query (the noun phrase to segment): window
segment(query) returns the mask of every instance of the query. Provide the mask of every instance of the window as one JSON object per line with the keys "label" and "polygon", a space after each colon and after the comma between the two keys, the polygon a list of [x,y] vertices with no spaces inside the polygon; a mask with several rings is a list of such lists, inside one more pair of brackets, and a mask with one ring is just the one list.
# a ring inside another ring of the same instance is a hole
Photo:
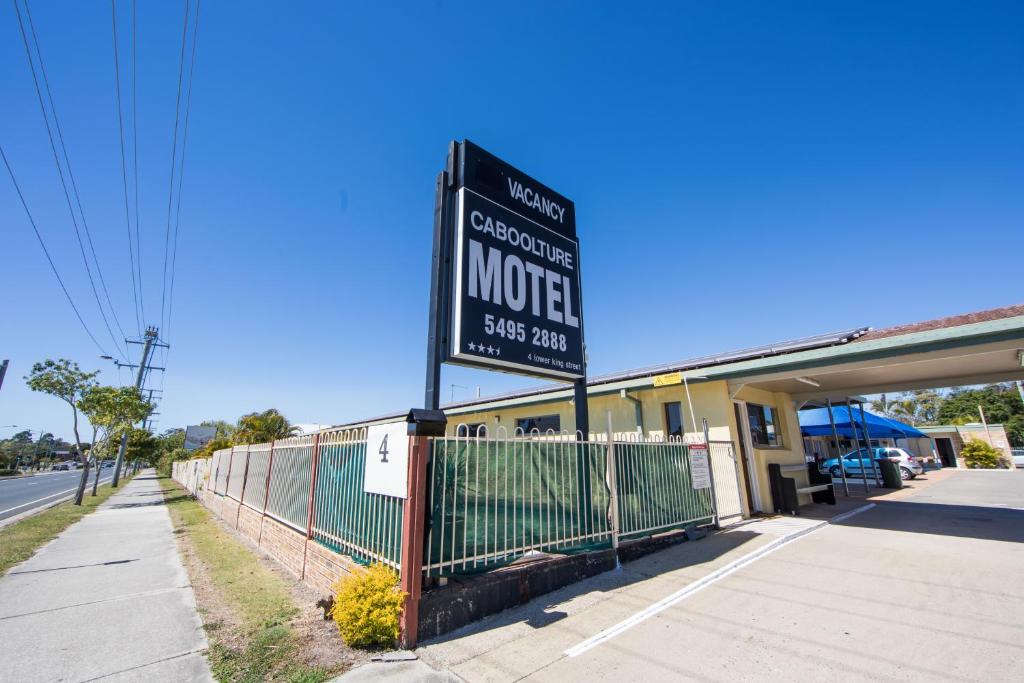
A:
{"label": "window", "polygon": [[664,403],[665,438],[676,437],[683,438],[683,427],[681,405],[679,402]]}
{"label": "window", "polygon": [[459,424],[457,428],[457,437],[478,437],[483,438],[487,436],[487,425],[484,423],[471,423],[467,424]]}
{"label": "window", "polygon": [[747,408],[751,439],[755,446],[766,447],[782,447],[781,427],[776,410],[771,407],[748,403]]}
{"label": "window", "polygon": [[556,432],[560,432],[560,416],[556,414],[554,415],[549,415],[517,419],[516,426],[527,434],[534,430],[538,431],[542,434],[550,430]]}

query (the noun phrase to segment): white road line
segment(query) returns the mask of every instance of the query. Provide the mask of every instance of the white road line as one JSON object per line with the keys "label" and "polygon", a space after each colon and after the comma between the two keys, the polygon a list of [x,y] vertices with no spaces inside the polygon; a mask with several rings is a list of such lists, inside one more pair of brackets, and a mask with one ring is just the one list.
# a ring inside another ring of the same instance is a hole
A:
{"label": "white road line", "polygon": [[563,654],[570,657],[576,657],[613,638],[687,598],[710,585],[777,550],[787,544],[810,534],[830,524],[843,521],[855,515],[875,507],[875,503],[870,503],[810,527],[783,536],[763,547],[737,559],[725,565],[633,615],[564,651]]}
{"label": "white road line", "polygon": [[[15,510],[32,505],[39,502],[77,490],[77,485],[75,487],[53,494],[16,506],[4,510],[0,510],[0,515]],[[108,478],[109,479],[101,479],[99,483],[103,484],[108,482],[112,479]]]}

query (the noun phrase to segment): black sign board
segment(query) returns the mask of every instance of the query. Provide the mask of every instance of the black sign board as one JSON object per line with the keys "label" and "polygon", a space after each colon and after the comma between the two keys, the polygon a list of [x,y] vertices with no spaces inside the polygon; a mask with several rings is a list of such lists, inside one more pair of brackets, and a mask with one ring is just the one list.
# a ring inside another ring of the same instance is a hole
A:
{"label": "black sign board", "polygon": [[450,169],[451,177],[450,207],[438,215],[448,258],[437,264],[435,290],[439,296],[437,308],[447,310],[442,359],[448,362],[562,380],[579,380],[586,376],[578,245],[573,202],[471,143],[456,144]]}
{"label": "black sign board", "polygon": [[460,144],[457,174],[457,187],[464,187],[570,239],[576,240],[575,211],[573,202],[467,140]]}

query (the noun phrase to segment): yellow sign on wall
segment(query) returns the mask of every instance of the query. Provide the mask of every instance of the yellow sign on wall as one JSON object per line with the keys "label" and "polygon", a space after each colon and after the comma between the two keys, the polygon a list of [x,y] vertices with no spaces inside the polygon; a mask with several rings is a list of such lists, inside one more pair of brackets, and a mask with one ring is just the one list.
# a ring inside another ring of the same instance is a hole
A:
{"label": "yellow sign on wall", "polygon": [[676,372],[654,376],[653,379],[653,386],[658,387],[674,385],[682,383],[682,372]]}

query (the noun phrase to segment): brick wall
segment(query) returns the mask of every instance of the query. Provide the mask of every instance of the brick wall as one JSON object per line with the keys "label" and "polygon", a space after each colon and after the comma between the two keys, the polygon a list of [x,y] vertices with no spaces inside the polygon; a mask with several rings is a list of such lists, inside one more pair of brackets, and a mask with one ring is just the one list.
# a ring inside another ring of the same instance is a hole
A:
{"label": "brick wall", "polygon": [[331,587],[340,577],[360,570],[359,566],[346,556],[333,551],[314,540],[310,539],[306,543],[306,551],[303,581],[323,595],[333,595]]}
{"label": "brick wall", "polygon": [[260,539],[263,514],[244,505],[239,508],[238,523],[237,530],[258,544]]}
{"label": "brick wall", "polygon": [[226,496],[222,499],[221,506],[221,516],[226,523],[233,528],[237,528],[237,522],[240,503],[233,499]]}
{"label": "brick wall", "polygon": [[248,507],[229,497],[216,495],[212,491],[200,490],[197,494],[197,500],[226,523],[254,541],[262,549],[296,577],[323,595],[332,595],[331,586],[343,575],[361,571],[361,567],[347,556],[335,552],[313,540],[307,540],[305,534],[291,527]]}
{"label": "brick wall", "polygon": [[298,578],[302,578],[305,559],[305,535],[269,517],[263,517],[262,530],[259,546],[273,557]]}

